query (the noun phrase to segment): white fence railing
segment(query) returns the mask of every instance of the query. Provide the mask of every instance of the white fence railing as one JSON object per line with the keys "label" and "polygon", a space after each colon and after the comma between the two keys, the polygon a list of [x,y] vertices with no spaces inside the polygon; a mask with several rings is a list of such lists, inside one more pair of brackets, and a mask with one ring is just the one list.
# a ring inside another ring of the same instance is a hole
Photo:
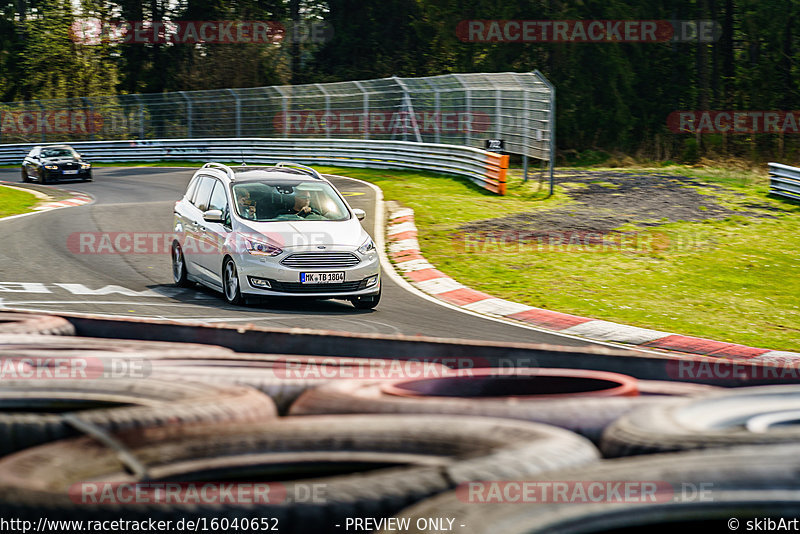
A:
{"label": "white fence railing", "polygon": [[798,200],[800,200],[800,168],[785,165],[777,163],[769,163],[770,183],[770,193]]}
{"label": "white fence railing", "polygon": [[[175,160],[204,162],[213,160],[226,162],[273,163],[283,160],[290,160],[313,165],[374,168],[418,169],[466,177],[480,187],[501,195],[505,194],[508,157],[483,150],[464,146],[412,142],[347,139],[209,138],[205,139],[177,139],[77,142],[70,144],[90,162],[118,162]],[[19,164],[35,144],[0,144],[0,164]]]}

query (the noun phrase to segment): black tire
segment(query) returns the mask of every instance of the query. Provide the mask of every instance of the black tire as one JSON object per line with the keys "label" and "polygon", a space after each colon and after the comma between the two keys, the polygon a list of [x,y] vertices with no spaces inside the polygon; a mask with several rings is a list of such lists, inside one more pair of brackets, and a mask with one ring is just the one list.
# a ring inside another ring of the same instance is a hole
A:
{"label": "black tire", "polygon": [[273,399],[281,415],[287,413],[292,403],[304,392],[330,382],[351,378],[362,378],[366,379],[390,376],[397,378],[404,373],[408,376],[417,376],[423,372],[444,374],[449,371],[446,367],[430,362],[405,362],[394,360],[359,358],[325,357],[236,353],[228,357],[217,359],[156,360],[152,362],[152,376],[163,380],[185,380],[246,385],[258,389]]}
{"label": "black tire", "polygon": [[[748,519],[791,517],[800,514],[800,479],[796,475],[800,467],[800,448],[796,445],[745,447],[722,450],[655,455],[598,462],[578,469],[551,471],[525,481],[545,485],[548,481],[560,484],[573,482],[575,487],[606,482],[612,485],[616,483],[650,483],[655,485],[652,502],[637,499],[635,494],[629,503],[609,492],[610,497],[593,502],[571,489],[565,495],[578,497],[555,503],[553,498],[544,498],[543,490],[534,490],[532,500],[497,503],[503,496],[491,503],[476,503],[485,493],[486,486],[473,486],[474,493],[451,491],[425,501],[399,513],[397,517],[410,519],[410,529],[403,531],[412,534],[442,532],[416,527],[418,519],[428,517],[450,517],[466,527],[462,530],[471,534],[516,534],[606,532],[646,532],[650,526],[656,531],[674,530],[693,532],[734,531]],[[727,528],[730,517],[738,520],[737,527]]]}
{"label": "black tire", "polygon": [[[163,518],[277,517],[279,531],[299,534],[333,532],[349,517],[382,517],[396,513],[406,506],[469,481],[502,477],[528,477],[555,468],[596,462],[597,452],[589,442],[562,429],[517,421],[465,417],[345,416],[331,417],[286,418],[272,422],[216,428],[210,426],[178,428],[117,436],[133,456],[146,465],[150,481],[168,480],[213,481],[279,480],[289,499],[252,503],[148,504],[115,503],[111,506],[82,505],[70,498],[70,491],[81,481],[114,481],[131,480],[113,451],[89,437],[70,440],[30,449],[0,461],[0,512],[18,517],[69,517],[88,519],[113,513],[128,520],[151,517]],[[296,503],[297,490],[314,482],[325,488],[324,497]]]}
{"label": "black tire", "polygon": [[230,357],[236,353],[230,349],[219,346],[188,343],[182,343],[69,336],[42,335],[38,334],[0,334],[0,351],[3,357],[50,357],[59,356],[64,358],[89,356],[98,359],[120,359],[127,358],[139,360],[179,358],[217,359]]}
{"label": "black tire", "polygon": [[[644,381],[638,382],[639,396],[618,396],[614,397],[561,395],[560,397],[528,395],[520,396],[518,380],[530,380],[530,391],[536,391],[539,370],[531,368],[514,370],[517,377],[512,384],[503,384],[516,377],[502,376],[491,377],[473,388],[467,387],[456,393],[448,392],[456,378],[432,378],[420,381],[419,394],[401,396],[385,392],[390,388],[402,387],[410,382],[402,380],[386,381],[343,381],[327,384],[302,394],[289,410],[294,415],[345,413],[384,413],[476,415],[526,420],[554,425],[579,433],[598,443],[605,427],[622,415],[639,407],[667,403],[673,398],[664,394],[670,383]],[[709,392],[709,386],[699,386],[692,384],[682,384],[672,387],[672,391],[682,395],[697,395]],[[495,391],[494,397],[485,395],[484,391]],[[658,393],[652,396],[648,392],[650,387]]]}
{"label": "black tire", "polygon": [[752,431],[748,424],[758,417],[787,414],[788,421],[796,422],[800,408],[800,385],[781,385],[740,388],[689,399],[676,399],[663,404],[646,407],[624,415],[607,428],[601,440],[601,448],[607,457],[616,457],[661,452],[755,444],[773,444],[800,441],[800,425],[784,425]]}
{"label": "black tire", "polygon": [[23,183],[27,183],[29,180],[28,173],[27,175],[27,170],[23,167],[21,171],[21,175],[22,181]]}
{"label": "black tire", "polygon": [[381,291],[379,291],[377,295],[368,297],[357,297],[350,299],[350,301],[356,309],[362,310],[366,310],[373,309],[377,306],[380,300],[381,296]]}
{"label": "black tire", "polygon": [[69,336],[75,334],[75,327],[63,317],[9,312],[0,312],[0,334],[39,334]]}
{"label": "black tire", "polygon": [[223,291],[223,295],[228,303],[234,305],[241,305],[245,304],[245,300],[242,295],[239,281],[238,272],[234,261],[228,256],[223,263],[222,273]]}
{"label": "black tire", "polygon": [[215,423],[228,423],[238,421],[264,421],[276,417],[276,411],[273,402],[260,392],[243,386],[219,386],[188,382],[176,383],[142,378],[118,379],[43,379],[7,380],[0,384],[0,455],[56,440],[79,435],[79,431],[65,421],[59,412],[71,412],[79,419],[113,432],[118,432],[151,427],[202,422]]}
{"label": "black tire", "polygon": [[185,259],[180,245],[177,241],[174,241],[171,248],[171,254],[173,278],[174,284],[178,287],[186,288],[191,286],[194,284],[188,278]]}

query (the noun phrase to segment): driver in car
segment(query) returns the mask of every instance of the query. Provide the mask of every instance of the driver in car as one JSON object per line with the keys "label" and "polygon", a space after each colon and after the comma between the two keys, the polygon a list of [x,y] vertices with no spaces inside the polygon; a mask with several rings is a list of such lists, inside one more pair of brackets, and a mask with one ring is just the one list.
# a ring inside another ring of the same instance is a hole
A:
{"label": "driver in car", "polygon": [[301,191],[297,191],[294,197],[294,204],[292,210],[293,213],[299,216],[304,217],[313,212],[310,206],[310,193],[307,191]]}
{"label": "driver in car", "polygon": [[237,192],[237,201],[240,214],[245,218],[253,220],[256,218],[256,208],[255,201],[250,198],[250,194],[247,189],[243,189]]}

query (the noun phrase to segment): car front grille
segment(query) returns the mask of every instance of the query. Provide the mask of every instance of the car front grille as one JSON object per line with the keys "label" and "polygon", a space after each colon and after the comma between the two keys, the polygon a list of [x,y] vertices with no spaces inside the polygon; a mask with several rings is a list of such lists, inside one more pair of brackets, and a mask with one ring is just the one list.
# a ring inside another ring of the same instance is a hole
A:
{"label": "car front grille", "polygon": [[348,252],[308,252],[306,253],[295,253],[288,256],[280,262],[284,266],[301,269],[334,268],[344,268],[356,266],[360,261],[355,254]]}
{"label": "car front grille", "polygon": [[63,163],[58,165],[61,170],[78,170],[80,167],[80,165],[76,163]]}
{"label": "car front grille", "polygon": [[366,279],[360,281],[346,282],[335,284],[304,284],[297,282],[279,282],[268,278],[271,286],[271,290],[279,292],[292,293],[328,293],[351,292],[360,290],[366,288]]}

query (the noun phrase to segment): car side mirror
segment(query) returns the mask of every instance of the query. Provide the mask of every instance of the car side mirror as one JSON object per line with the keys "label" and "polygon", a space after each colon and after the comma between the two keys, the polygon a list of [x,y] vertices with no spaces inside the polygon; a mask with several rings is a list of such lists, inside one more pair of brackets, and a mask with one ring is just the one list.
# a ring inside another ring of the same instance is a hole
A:
{"label": "car side mirror", "polygon": [[356,208],[352,210],[356,216],[358,220],[364,220],[366,216],[366,212],[365,211],[361,209]]}
{"label": "car side mirror", "polygon": [[209,222],[220,223],[224,222],[223,214],[221,210],[212,210],[204,211],[203,216],[204,221]]}

